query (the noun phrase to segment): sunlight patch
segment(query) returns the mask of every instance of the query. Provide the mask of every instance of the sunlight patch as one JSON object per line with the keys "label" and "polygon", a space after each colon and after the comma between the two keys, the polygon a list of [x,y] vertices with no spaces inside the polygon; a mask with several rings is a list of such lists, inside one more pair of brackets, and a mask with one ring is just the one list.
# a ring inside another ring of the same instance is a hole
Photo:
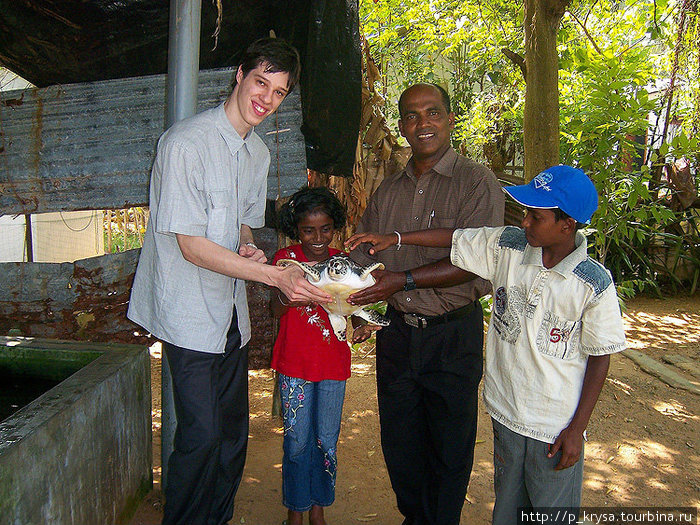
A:
{"label": "sunlight patch", "polygon": [[668,416],[678,421],[697,420],[698,417],[687,411],[686,407],[680,403],[672,399],[670,402],[662,401],[657,402],[653,407],[657,411],[666,416]]}

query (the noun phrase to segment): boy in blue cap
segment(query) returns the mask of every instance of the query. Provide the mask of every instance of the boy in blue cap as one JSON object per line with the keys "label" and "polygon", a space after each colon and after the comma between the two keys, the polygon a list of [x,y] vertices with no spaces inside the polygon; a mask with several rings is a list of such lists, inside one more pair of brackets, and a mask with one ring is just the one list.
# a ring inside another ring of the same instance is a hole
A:
{"label": "boy in blue cap", "polygon": [[[507,194],[527,209],[521,228],[512,227],[463,229],[437,229],[385,234],[365,233],[352,236],[347,243],[352,248],[363,242],[373,243],[370,253],[395,245],[410,244],[433,247],[451,246],[451,263],[493,283],[493,309],[487,335],[484,401],[494,424],[494,483],[496,498],[493,514],[493,525],[512,525],[519,522],[519,509],[546,507],[579,508],[583,474],[583,445],[585,430],[608,371],[610,355],[625,349],[625,337],[615,287],[610,274],[604,266],[588,257],[586,239],[578,230],[590,220],[598,205],[598,197],[594,185],[582,170],[560,164],[541,172],[527,185],[504,188]],[[424,272],[412,271],[418,287],[435,287],[439,278],[421,277]]]}

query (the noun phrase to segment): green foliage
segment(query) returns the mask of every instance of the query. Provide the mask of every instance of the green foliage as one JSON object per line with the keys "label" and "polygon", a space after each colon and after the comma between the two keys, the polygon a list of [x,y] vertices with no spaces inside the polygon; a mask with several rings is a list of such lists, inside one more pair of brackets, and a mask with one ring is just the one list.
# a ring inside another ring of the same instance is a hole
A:
{"label": "green foliage", "polygon": [[524,92],[507,89],[487,91],[474,95],[471,107],[467,108],[464,104],[461,105],[453,134],[453,139],[461,153],[468,157],[481,162],[488,162],[489,158],[484,151],[490,145],[497,145],[505,149],[512,144],[517,150],[522,150],[523,108],[524,100]]}
{"label": "green foliage", "polygon": [[[697,9],[690,9],[681,17],[681,0],[595,1],[573,0],[559,27],[561,162],[579,166],[594,179],[600,195],[600,208],[594,217],[590,239],[594,255],[610,268],[624,297],[640,291],[658,291],[666,283],[676,287],[689,278],[680,271],[685,264],[691,266],[691,283],[697,283],[700,264],[697,214],[671,207],[672,189],[661,175],[661,165],[682,158],[688,159],[692,173],[697,173],[699,164],[697,138],[700,125],[699,17]],[[523,3],[512,0],[361,0],[360,7],[361,25],[382,75],[388,117],[396,118],[396,97],[407,86],[418,81],[436,82],[449,88],[458,117],[452,141],[459,150],[478,161],[492,160],[487,150],[503,154],[521,147],[524,94],[523,73],[500,50],[505,49],[523,56]],[[665,115],[665,87],[673,75],[675,82],[672,116],[681,121],[685,130],[642,166],[643,146],[638,145],[657,124],[648,115]]]}
{"label": "green foliage", "polygon": [[[619,284],[621,294],[629,296],[638,291],[654,291],[660,294],[660,284],[669,283],[675,286],[681,283],[676,274],[679,259],[692,260],[693,242],[686,239],[682,230],[688,226],[688,212],[674,212],[667,201],[658,197],[658,188],[670,191],[659,176],[660,166],[653,157],[651,163],[639,166],[644,150],[635,139],[644,139],[650,126],[648,115],[661,113],[663,99],[650,96],[649,90],[664,70],[664,57],[651,45],[634,45],[644,40],[644,34],[618,34],[611,28],[608,35],[608,48],[577,47],[562,55],[567,68],[560,70],[560,98],[562,135],[560,145],[561,162],[581,167],[594,180],[600,196],[599,211],[594,215],[590,240],[597,258],[606,264]],[[691,140],[682,134],[673,141],[678,145],[665,160],[697,155],[697,140]],[[674,261],[669,265],[668,254],[678,253]],[[666,144],[662,149],[662,156],[671,149]],[[663,26],[657,26],[656,34],[663,33]]]}
{"label": "green foliage", "polygon": [[[138,235],[129,231],[128,230],[125,236],[123,231],[114,231],[112,234],[112,246],[111,253],[116,253],[142,247],[142,242]],[[104,245],[106,250],[108,244],[108,235],[105,230],[104,237]]]}
{"label": "green foliage", "polygon": [[502,85],[517,84],[520,73],[498,51],[503,47],[518,49],[523,47],[519,26],[522,21],[522,7],[519,2],[509,0],[491,3],[456,0],[434,0],[429,2],[418,0],[363,0],[360,4],[360,19],[362,30],[369,44],[371,53],[383,76],[383,85],[381,91],[391,100],[387,105],[387,114],[394,118],[398,118],[395,100],[403,89],[416,82],[427,81],[449,87],[456,109],[470,110],[474,96],[487,85]]}

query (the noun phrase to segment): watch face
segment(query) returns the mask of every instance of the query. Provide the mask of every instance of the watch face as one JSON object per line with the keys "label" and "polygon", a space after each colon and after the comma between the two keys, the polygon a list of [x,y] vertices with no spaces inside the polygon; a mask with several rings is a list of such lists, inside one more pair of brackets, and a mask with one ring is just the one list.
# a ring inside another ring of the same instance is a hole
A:
{"label": "watch face", "polygon": [[404,287],[405,292],[406,291],[410,291],[415,289],[416,287],[415,282],[412,275],[410,271],[408,271],[408,270],[404,272],[406,276],[406,283]]}

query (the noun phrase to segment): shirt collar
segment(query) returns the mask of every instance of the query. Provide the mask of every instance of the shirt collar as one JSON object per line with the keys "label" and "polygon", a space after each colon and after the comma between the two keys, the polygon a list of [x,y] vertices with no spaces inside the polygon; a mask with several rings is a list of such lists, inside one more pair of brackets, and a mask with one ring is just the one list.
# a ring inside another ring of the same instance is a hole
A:
{"label": "shirt collar", "polygon": [[[454,165],[458,158],[458,155],[452,147],[450,146],[434,166],[428,171],[433,171],[440,175],[452,178]],[[413,161],[412,163],[413,157],[411,157],[404,169],[398,172],[395,178],[398,178],[405,175],[415,180]]]}
{"label": "shirt collar", "polygon": [[223,103],[215,109],[214,118],[216,126],[221,136],[227,145],[232,156],[235,156],[241,148],[245,146],[249,150],[249,142],[254,130],[254,127],[249,131],[245,139],[242,138],[228,119],[225,110],[224,103]]}
{"label": "shirt collar", "polygon": [[[579,231],[576,232],[575,243],[576,247],[574,251],[549,270],[555,271],[564,277],[567,277],[572,274],[577,265],[587,259],[587,242],[585,236]],[[542,260],[542,247],[533,247],[527,243],[524,253],[522,264],[529,264],[544,267]]]}

